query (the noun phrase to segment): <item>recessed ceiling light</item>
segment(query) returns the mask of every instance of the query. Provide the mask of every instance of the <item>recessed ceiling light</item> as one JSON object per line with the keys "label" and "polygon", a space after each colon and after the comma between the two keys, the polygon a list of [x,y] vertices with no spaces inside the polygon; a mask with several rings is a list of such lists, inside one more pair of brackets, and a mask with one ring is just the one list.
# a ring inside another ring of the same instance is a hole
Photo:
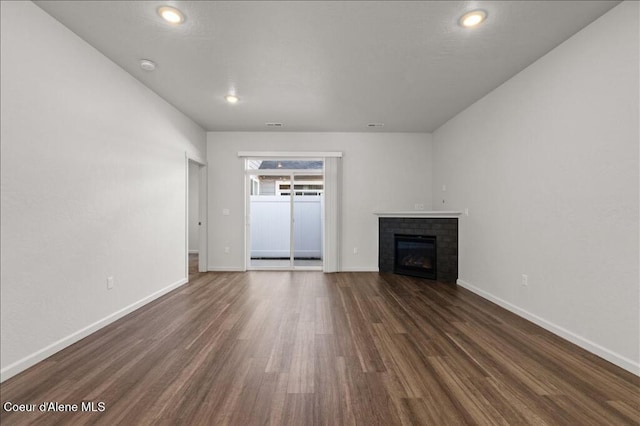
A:
{"label": "recessed ceiling light", "polygon": [[182,12],[176,8],[167,6],[163,6],[158,9],[158,14],[166,21],[172,24],[180,24],[184,22],[185,18]]}
{"label": "recessed ceiling light", "polygon": [[460,18],[459,22],[461,26],[468,28],[474,27],[482,23],[487,17],[487,13],[483,10],[478,9],[478,10],[471,11],[465,14]]}
{"label": "recessed ceiling light", "polygon": [[239,100],[239,98],[235,95],[230,94],[226,96],[225,95],[225,100],[229,103],[234,104],[238,102]]}
{"label": "recessed ceiling light", "polygon": [[140,60],[140,66],[143,70],[148,71],[154,71],[156,68],[156,64],[152,61],[147,59],[144,59]]}

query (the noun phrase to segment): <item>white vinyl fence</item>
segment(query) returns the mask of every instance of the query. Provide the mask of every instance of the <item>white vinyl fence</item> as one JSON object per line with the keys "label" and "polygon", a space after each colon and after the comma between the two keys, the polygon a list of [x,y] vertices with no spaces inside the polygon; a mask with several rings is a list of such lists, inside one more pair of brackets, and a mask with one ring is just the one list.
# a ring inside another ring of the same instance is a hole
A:
{"label": "white vinyl fence", "polygon": [[[290,197],[284,196],[250,196],[250,238],[251,258],[290,258]],[[321,196],[308,196],[294,197],[294,258],[322,258],[322,207],[323,201]]]}

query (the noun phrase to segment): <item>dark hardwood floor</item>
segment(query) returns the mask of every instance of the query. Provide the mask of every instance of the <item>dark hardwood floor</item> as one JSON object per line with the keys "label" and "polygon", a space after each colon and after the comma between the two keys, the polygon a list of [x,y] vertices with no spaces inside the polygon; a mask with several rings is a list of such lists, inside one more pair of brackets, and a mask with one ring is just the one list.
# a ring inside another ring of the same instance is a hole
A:
{"label": "dark hardwood floor", "polygon": [[1,413],[2,425],[21,424],[207,424],[374,425],[417,424],[433,425],[488,424],[611,425],[640,423],[640,379],[463,289],[437,282],[379,273],[251,272],[247,273],[194,273],[191,282],[64,350],[1,385],[1,402],[37,404],[47,400],[62,403],[105,402],[106,411],[67,413]]}
{"label": "dark hardwood floor", "polygon": [[198,274],[198,263],[199,259],[198,254],[189,254],[188,260],[189,258],[188,267],[189,279],[191,280],[194,276]]}

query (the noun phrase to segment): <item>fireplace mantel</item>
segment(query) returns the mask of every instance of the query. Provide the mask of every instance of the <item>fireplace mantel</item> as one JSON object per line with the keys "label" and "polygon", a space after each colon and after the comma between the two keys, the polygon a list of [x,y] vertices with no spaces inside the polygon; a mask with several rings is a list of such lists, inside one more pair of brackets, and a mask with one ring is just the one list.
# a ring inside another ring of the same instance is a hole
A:
{"label": "fireplace mantel", "polygon": [[374,211],[373,214],[380,217],[393,218],[458,218],[463,215],[463,211],[431,211],[415,210],[413,211]]}

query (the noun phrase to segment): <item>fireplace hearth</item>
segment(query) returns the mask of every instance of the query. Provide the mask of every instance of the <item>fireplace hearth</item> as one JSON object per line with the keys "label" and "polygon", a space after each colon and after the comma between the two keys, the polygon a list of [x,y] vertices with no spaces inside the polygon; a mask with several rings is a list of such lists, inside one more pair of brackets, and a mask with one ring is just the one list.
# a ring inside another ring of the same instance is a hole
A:
{"label": "fireplace hearth", "polygon": [[435,280],[437,278],[436,243],[436,236],[394,234],[394,273],[413,276]]}

